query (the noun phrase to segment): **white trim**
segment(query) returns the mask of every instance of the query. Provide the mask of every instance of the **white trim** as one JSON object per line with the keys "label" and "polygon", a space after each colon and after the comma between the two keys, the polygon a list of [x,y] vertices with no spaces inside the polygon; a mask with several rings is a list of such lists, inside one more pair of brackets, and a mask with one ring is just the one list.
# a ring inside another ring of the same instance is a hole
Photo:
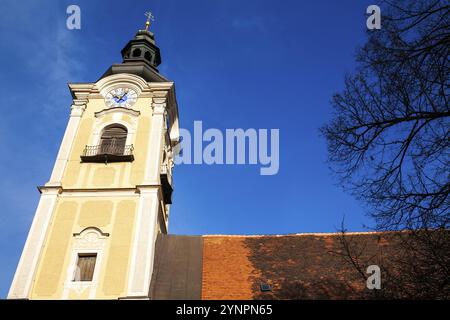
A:
{"label": "white trim", "polygon": [[[86,289],[89,290],[88,299],[95,299],[99,282],[99,278],[102,267],[102,262],[105,250],[106,244],[109,234],[104,233],[96,227],[89,227],[84,229],[78,234],[74,234],[74,241],[72,247],[72,251],[70,260],[66,274],[66,278],[64,284],[62,299],[68,299],[71,291],[78,291],[79,294]],[[80,254],[96,254],[96,261],[92,281],[74,281],[73,279],[77,266],[78,258]]]}
{"label": "white trim", "polygon": [[108,94],[107,93],[114,89],[125,86],[128,87],[136,92],[138,96],[148,87],[147,82],[142,78],[138,76],[133,74],[121,73],[122,74],[117,74],[106,77],[99,80],[95,85],[98,89],[101,95],[104,97]]}
{"label": "white trim", "polygon": [[[64,287],[62,297],[63,301],[69,299],[70,291],[77,291],[80,295],[84,290],[88,289],[89,291],[88,299],[95,299],[98,285],[101,266],[101,261],[103,257],[103,249],[77,249],[72,252],[68,270],[66,278],[64,283]],[[92,281],[74,281],[73,279],[75,270],[76,270],[79,254],[96,254],[96,259]]]}
{"label": "white trim", "polygon": [[159,188],[151,187],[150,188],[142,187],[140,191],[141,193],[138,210],[138,215],[136,219],[129,276],[127,287],[127,298],[136,297],[148,296],[149,292],[151,277],[153,270],[153,265],[155,242],[158,230],[157,226],[158,222],[159,205]]}
{"label": "white trim", "polygon": [[101,124],[96,124],[92,132],[92,138],[91,136],[92,144],[95,146],[100,144],[101,136],[104,129],[109,126],[115,124],[123,125],[127,130],[127,132],[126,145],[130,145],[133,144],[134,139],[136,131],[136,127],[131,124],[121,119],[114,119],[112,120],[99,123]]}
{"label": "white trim", "polygon": [[144,175],[144,184],[154,184],[159,182],[159,177],[162,158],[163,146],[163,141],[165,132],[166,106],[167,108],[166,99],[163,92],[159,94],[163,97],[154,98],[152,103],[153,113],[151,121],[151,125],[150,136],[148,141],[145,170]]}
{"label": "white trim", "polygon": [[98,112],[95,112],[94,115],[96,118],[100,118],[104,116],[105,115],[112,113],[122,113],[133,116],[133,117],[137,117],[140,115],[140,111],[135,110],[130,108],[120,107],[112,107],[110,108],[104,109]]}
{"label": "white trim", "polygon": [[81,191],[65,191],[60,194],[60,198],[82,197],[135,197],[139,197],[139,195],[136,190],[119,190],[115,191],[113,190],[101,191],[103,190],[95,191],[83,191],[79,190]]}
{"label": "white trim", "polygon": [[73,104],[72,106],[71,113],[64,135],[57,155],[53,169],[51,174],[50,179],[47,185],[51,186],[52,185],[61,185],[61,183],[63,176],[75,139],[81,120],[81,118],[86,107],[86,104],[80,105]]}
{"label": "white trim", "polygon": [[153,82],[148,84],[152,93],[153,93],[153,97],[160,98],[161,95],[167,98],[167,111],[170,125],[168,129],[169,129],[169,135],[172,142],[174,144],[179,141],[179,117],[175,91],[175,86],[173,82],[167,82],[155,83]]}
{"label": "white trim", "polygon": [[42,192],[36,212],[34,216],[32,224],[28,234],[26,242],[8,294],[8,299],[27,299],[29,296],[32,282],[35,276],[37,270],[39,258],[41,254],[46,236],[48,232],[49,226],[53,213],[60,188],[42,188],[41,192]]}

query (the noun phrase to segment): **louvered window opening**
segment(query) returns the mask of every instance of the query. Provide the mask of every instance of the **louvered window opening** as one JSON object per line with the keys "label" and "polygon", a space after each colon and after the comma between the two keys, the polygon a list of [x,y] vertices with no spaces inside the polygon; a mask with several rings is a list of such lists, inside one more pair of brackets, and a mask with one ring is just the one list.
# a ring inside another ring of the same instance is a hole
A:
{"label": "louvered window opening", "polygon": [[100,154],[122,155],[124,154],[126,142],[127,135],[127,131],[125,128],[117,126],[106,127],[101,137],[100,150]]}
{"label": "louvered window opening", "polygon": [[97,255],[95,254],[79,254],[78,257],[77,265],[77,269],[75,274],[74,281],[92,281],[94,273]]}
{"label": "louvered window opening", "polygon": [[94,146],[86,146],[81,157],[82,162],[102,162],[106,163],[111,162],[130,162],[134,160],[133,152],[134,150],[133,145],[126,145],[127,135],[127,129],[121,125],[115,124],[105,128],[101,136],[99,144]]}

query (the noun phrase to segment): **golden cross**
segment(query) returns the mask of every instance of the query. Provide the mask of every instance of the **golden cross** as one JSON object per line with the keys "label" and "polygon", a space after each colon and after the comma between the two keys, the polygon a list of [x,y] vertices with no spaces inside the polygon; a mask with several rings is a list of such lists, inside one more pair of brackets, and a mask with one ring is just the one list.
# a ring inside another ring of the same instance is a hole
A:
{"label": "golden cross", "polygon": [[155,21],[155,18],[151,12],[149,11],[150,12],[146,12],[145,15],[147,17],[146,26],[145,30],[148,31],[149,27],[150,27],[151,21]]}

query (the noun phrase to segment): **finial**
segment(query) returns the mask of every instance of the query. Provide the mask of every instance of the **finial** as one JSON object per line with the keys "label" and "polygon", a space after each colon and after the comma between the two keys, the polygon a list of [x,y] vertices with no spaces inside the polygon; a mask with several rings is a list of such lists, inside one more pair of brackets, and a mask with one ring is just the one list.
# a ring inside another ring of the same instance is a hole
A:
{"label": "finial", "polygon": [[148,11],[150,12],[146,12],[145,15],[147,17],[146,26],[145,30],[148,31],[149,27],[150,27],[151,21],[155,21],[155,17],[153,16],[152,12]]}

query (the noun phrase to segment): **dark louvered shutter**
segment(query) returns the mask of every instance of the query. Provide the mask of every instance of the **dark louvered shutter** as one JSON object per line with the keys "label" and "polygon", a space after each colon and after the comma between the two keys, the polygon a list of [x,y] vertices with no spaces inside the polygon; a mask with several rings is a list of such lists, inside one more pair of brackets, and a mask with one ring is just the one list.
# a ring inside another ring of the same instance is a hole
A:
{"label": "dark louvered shutter", "polygon": [[100,149],[102,154],[106,154],[123,155],[124,153],[125,146],[127,134],[127,130],[122,126],[116,125],[112,125],[105,128],[102,135],[101,140],[101,147]]}

